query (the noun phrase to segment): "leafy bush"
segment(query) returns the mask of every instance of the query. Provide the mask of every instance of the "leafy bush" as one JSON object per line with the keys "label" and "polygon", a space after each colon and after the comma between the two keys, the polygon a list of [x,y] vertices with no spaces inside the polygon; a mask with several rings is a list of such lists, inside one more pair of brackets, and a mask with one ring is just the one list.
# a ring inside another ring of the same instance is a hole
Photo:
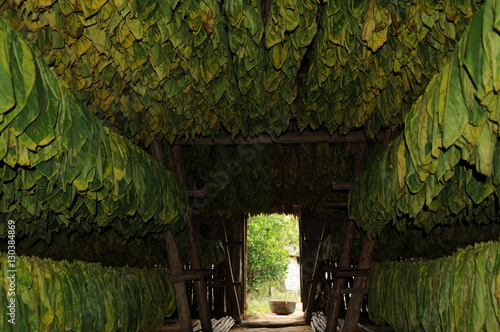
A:
{"label": "leafy bush", "polygon": [[288,266],[289,253],[285,245],[298,245],[298,224],[295,217],[280,214],[260,215],[249,217],[248,228],[248,290],[251,292],[260,292],[267,289],[272,286],[278,286],[282,285],[285,279]]}

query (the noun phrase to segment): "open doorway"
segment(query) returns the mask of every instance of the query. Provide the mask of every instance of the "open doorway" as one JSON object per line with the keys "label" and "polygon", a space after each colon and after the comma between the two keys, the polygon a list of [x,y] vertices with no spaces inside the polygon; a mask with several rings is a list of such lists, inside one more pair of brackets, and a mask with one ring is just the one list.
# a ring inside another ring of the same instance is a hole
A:
{"label": "open doorway", "polygon": [[[288,301],[285,305],[290,310],[294,308],[301,312],[300,301],[301,297],[300,266],[300,249],[299,220],[297,216],[289,214],[278,214],[262,214],[249,216],[247,222],[247,314],[255,316],[265,316],[272,313],[269,303],[270,300]],[[294,306],[288,302],[295,302]]]}

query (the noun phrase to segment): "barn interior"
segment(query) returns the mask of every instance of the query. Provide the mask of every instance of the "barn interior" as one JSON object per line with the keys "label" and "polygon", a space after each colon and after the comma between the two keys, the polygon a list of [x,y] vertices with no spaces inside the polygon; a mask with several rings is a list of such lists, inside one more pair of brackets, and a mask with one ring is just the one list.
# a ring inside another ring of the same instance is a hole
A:
{"label": "barn interior", "polygon": [[[192,331],[192,318],[199,317],[204,331],[212,332],[211,319],[228,315],[241,324],[246,304],[246,236],[248,215],[277,212],[294,214],[300,218],[301,299],[307,324],[318,309],[327,315],[326,331],[336,331],[341,317],[344,331],[355,331],[360,317],[404,331],[500,331],[500,230],[499,213],[500,173],[500,0],[91,0],[0,0],[0,238],[4,276],[9,276],[9,264],[15,262],[18,294],[9,296],[9,280],[4,277],[2,304],[16,298],[16,320],[27,331],[56,331],[81,328],[91,331],[159,331],[166,317],[178,317],[181,331]],[[7,314],[0,321],[0,331],[14,331]]]}

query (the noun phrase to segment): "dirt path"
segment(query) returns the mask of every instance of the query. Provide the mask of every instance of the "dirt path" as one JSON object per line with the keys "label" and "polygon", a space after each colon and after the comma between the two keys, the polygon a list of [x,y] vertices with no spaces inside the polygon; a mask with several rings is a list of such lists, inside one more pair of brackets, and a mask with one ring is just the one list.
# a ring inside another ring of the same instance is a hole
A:
{"label": "dirt path", "polygon": [[[297,303],[296,310],[295,312],[289,315],[278,315],[270,313],[259,316],[244,315],[242,323],[232,328],[229,332],[281,332],[312,332],[310,326],[306,325],[303,316],[302,307],[301,303]],[[170,320],[165,324],[161,330],[161,332],[180,332],[179,325],[177,320]]]}
{"label": "dirt path", "polygon": [[304,314],[301,303],[297,303],[296,310],[295,312],[289,315],[278,315],[269,313],[261,316],[255,316],[245,315],[242,323],[238,326],[233,327],[229,332],[240,332],[244,331],[249,332],[276,332],[280,331],[287,332],[308,332],[312,331],[310,326],[306,325],[304,318]]}
{"label": "dirt path", "polygon": [[[304,315],[301,303],[297,303],[296,311],[292,314],[288,315],[264,314],[259,316],[244,315],[242,323],[232,328],[229,332],[313,332],[310,326],[305,324]],[[394,332],[393,328],[374,326],[363,322],[363,327],[358,326],[356,330],[358,332],[365,332],[369,331],[378,332]],[[177,320],[172,320],[167,322],[165,326],[161,330],[161,332],[180,332]]]}

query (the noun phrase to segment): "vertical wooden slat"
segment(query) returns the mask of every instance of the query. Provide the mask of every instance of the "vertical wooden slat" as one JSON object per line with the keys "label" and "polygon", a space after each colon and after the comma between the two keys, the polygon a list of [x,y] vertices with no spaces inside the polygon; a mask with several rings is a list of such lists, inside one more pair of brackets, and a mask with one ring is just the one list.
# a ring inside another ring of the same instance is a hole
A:
{"label": "vertical wooden slat", "polygon": [[[204,332],[212,332],[211,316],[208,302],[207,297],[207,290],[205,278],[202,276],[200,280],[194,280],[194,286],[195,296],[198,307],[200,318],[201,325]],[[199,248],[195,230],[192,220],[191,215],[188,220],[188,229],[192,267],[194,270],[198,270],[202,269],[201,260],[199,253]]]}
{"label": "vertical wooden slat", "polygon": [[308,294],[309,286],[309,280],[314,279],[313,276],[317,245],[319,238],[318,238],[322,228],[318,228],[318,215],[312,212],[310,209],[305,208],[301,210],[300,229],[301,244],[300,251],[300,258],[301,262],[300,266],[301,270],[301,300],[303,304],[303,310],[307,312],[309,293]]}
{"label": "vertical wooden slat", "polygon": [[[225,309],[226,301],[225,303],[226,293],[226,288],[224,287],[214,287],[214,312],[216,316],[221,316],[226,312]],[[225,264],[220,264],[216,267],[217,271],[217,276],[215,280],[216,283],[220,284],[223,280],[223,276],[225,276],[226,275]]]}
{"label": "vertical wooden slat", "polygon": [[[201,325],[204,332],[212,332],[211,315],[209,305],[207,299],[207,290],[205,278],[203,277],[199,280],[194,280],[194,288],[195,296],[198,307]],[[202,269],[200,253],[196,231],[191,213],[189,213],[187,227],[190,247],[191,265],[194,270],[198,270]],[[181,146],[174,146],[173,149],[175,166],[177,173],[185,187],[187,186],[187,179],[184,164],[181,148]]]}
{"label": "vertical wooden slat", "polygon": [[328,227],[328,220],[326,216],[323,226],[319,244],[318,245],[314,265],[312,277],[312,282],[309,283],[308,288],[308,294],[306,310],[305,319],[306,323],[310,324],[312,316],[313,307],[315,292],[315,288],[317,285],[315,281],[319,279],[320,275],[320,258],[322,254],[324,242],[325,241]]}
{"label": "vertical wooden slat", "polygon": [[246,308],[247,300],[247,277],[248,271],[247,250],[247,246],[248,224],[248,220],[247,215],[243,215],[243,223],[244,221],[242,238],[243,245],[242,249],[243,253],[243,272],[241,280],[242,282],[241,290],[242,296],[242,300],[240,304],[240,312],[245,312]]}
{"label": "vertical wooden slat", "polygon": [[228,302],[229,306],[228,311],[231,310],[233,317],[238,324],[241,323],[241,313],[239,299],[237,291],[234,282],[235,280],[233,271],[230,251],[229,251],[227,230],[225,221],[221,218],[224,239],[226,255],[226,269],[228,282],[228,286],[226,291],[228,296]]}
{"label": "vertical wooden slat", "polygon": [[307,310],[307,285],[306,281],[307,279],[305,268],[305,262],[304,258],[306,257],[305,232],[303,218],[303,214],[301,210],[301,214],[299,218],[299,244],[300,256],[299,261],[300,265],[300,279],[301,297],[301,301],[303,304],[303,310]]}
{"label": "vertical wooden slat", "polygon": [[[365,294],[359,293],[351,295],[342,332],[354,332],[357,326]],[[358,269],[369,269],[376,241],[374,239],[364,238],[362,244],[360,255],[360,259],[358,265]],[[361,289],[362,288],[366,288],[368,281],[368,277],[355,277],[353,284],[353,288]],[[384,141],[383,139],[384,148],[386,148],[395,135],[394,131],[387,129],[384,134]]]}
{"label": "vertical wooden slat", "polygon": [[[334,283],[333,292],[333,307],[332,312],[328,315],[327,322],[326,330],[324,331],[331,332],[336,331],[337,326],[341,308],[344,306],[343,297],[341,290],[345,287],[345,279],[341,279],[337,278]],[[355,225],[353,221],[348,221],[346,225],[344,240],[338,265],[339,268],[345,268],[349,267],[350,259],[350,250],[352,246],[353,239],[355,230]]]}
{"label": "vertical wooden slat", "polygon": [[[193,329],[191,320],[191,316],[187,294],[186,289],[185,281],[176,281],[173,283],[177,304],[177,310],[179,318],[179,322],[181,331],[191,332]],[[173,275],[180,274],[182,271],[181,261],[176,241],[171,231],[170,230],[165,232],[165,237],[167,248],[167,253],[171,272]]]}
{"label": "vertical wooden slat", "polygon": [[[345,318],[343,332],[354,332],[356,329],[360,314],[361,308],[365,294],[356,293],[351,295],[351,297]],[[358,266],[359,269],[366,269],[370,268],[372,255],[374,250],[375,243],[375,239],[364,239],[362,245],[360,256],[360,260]],[[367,288],[368,277],[355,277],[353,288]]]}

